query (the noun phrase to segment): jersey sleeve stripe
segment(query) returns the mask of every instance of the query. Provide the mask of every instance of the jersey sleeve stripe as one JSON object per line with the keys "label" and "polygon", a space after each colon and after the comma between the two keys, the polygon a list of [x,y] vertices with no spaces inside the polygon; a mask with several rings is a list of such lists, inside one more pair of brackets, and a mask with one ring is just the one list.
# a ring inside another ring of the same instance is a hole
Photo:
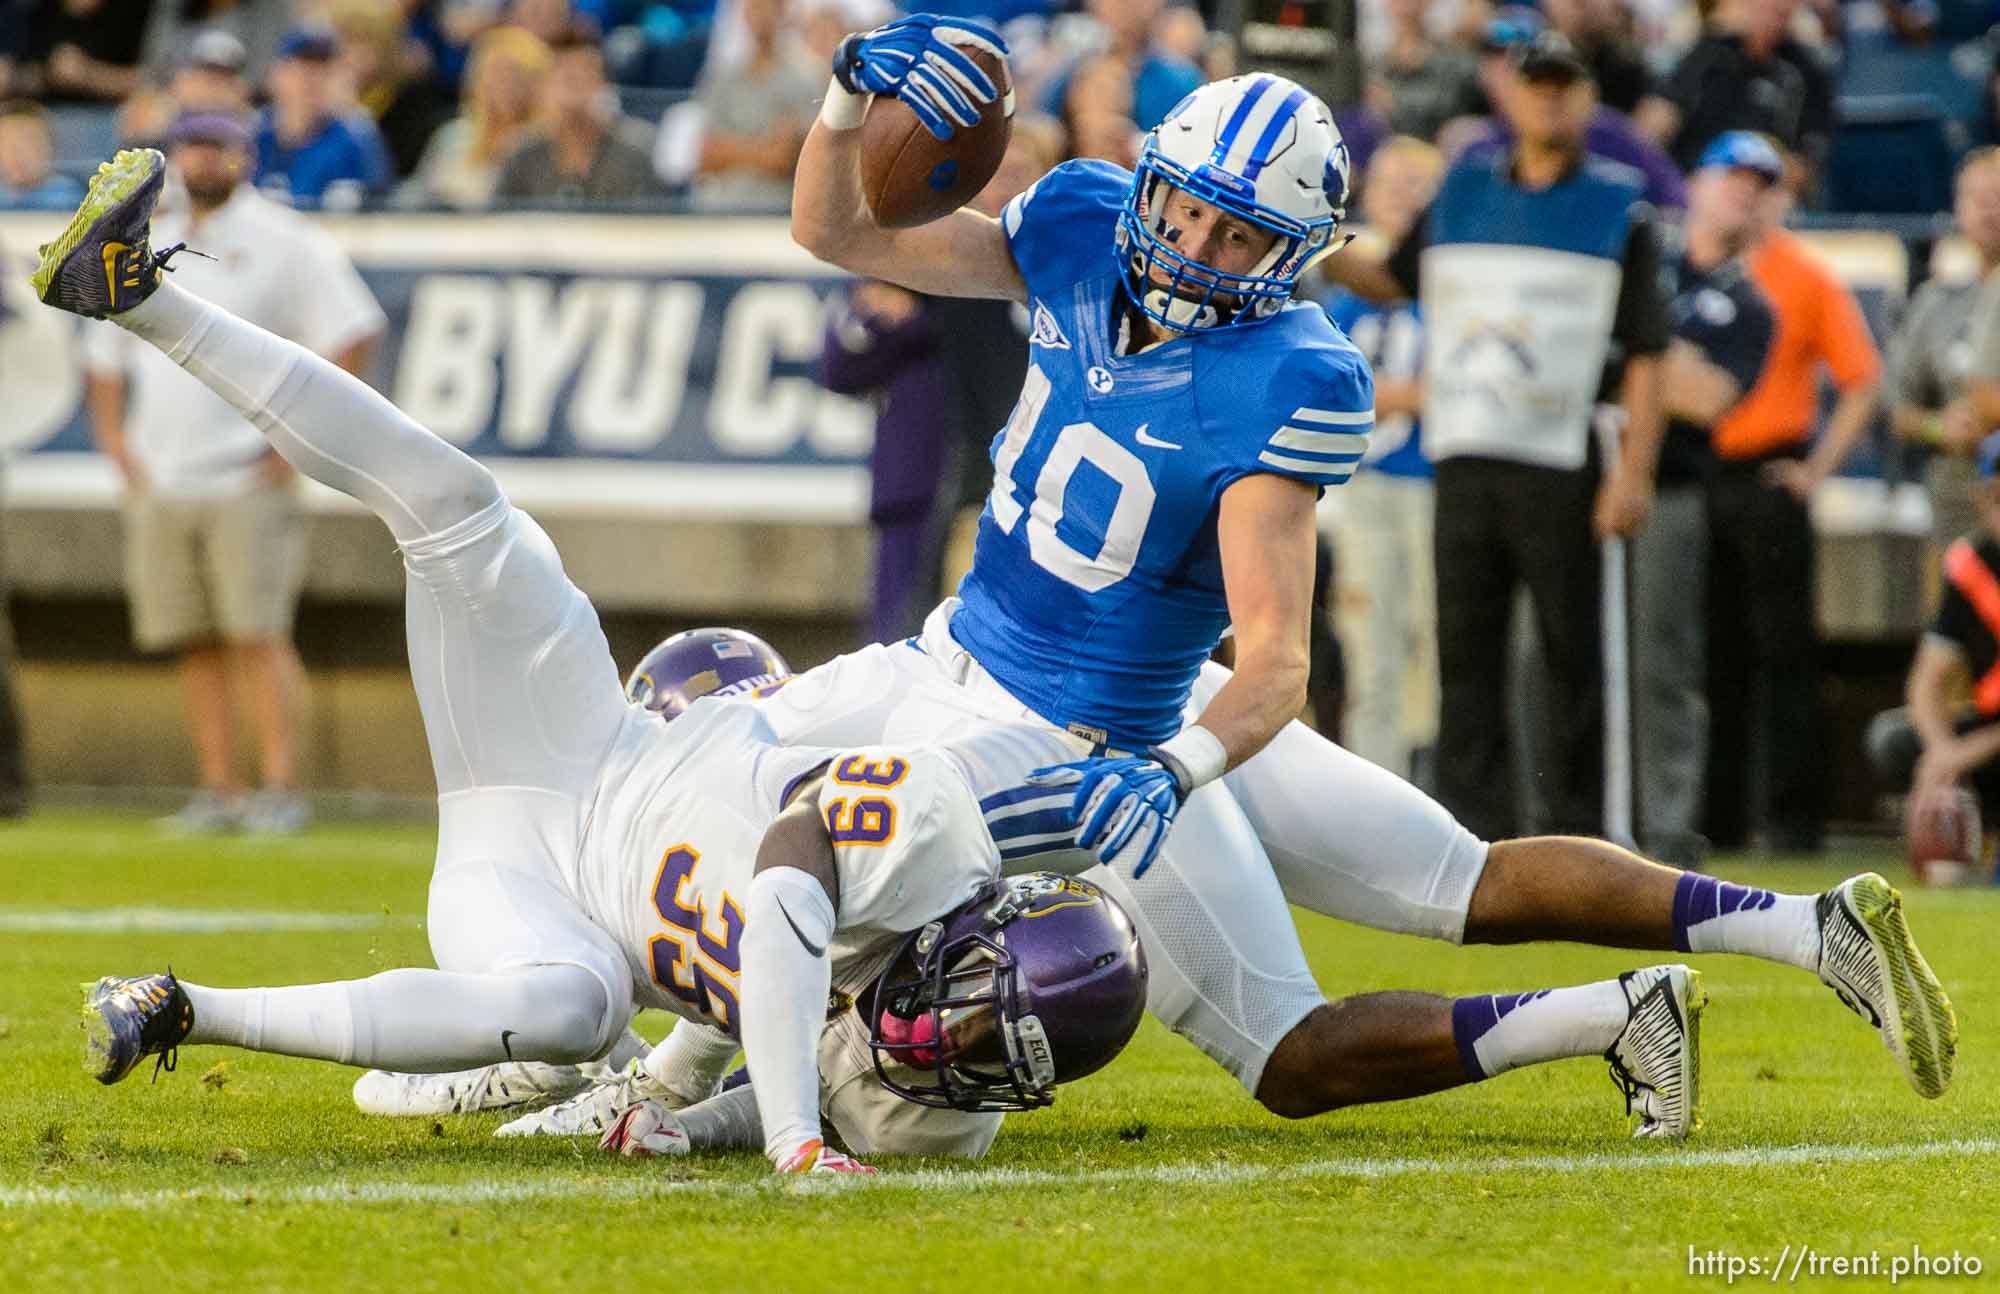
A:
{"label": "jersey sleeve stripe", "polygon": [[1021,785],[985,796],[980,801],[982,811],[989,817],[994,816],[997,810],[1028,801],[1054,798],[1070,794],[1065,788],[1030,785]]}
{"label": "jersey sleeve stripe", "polygon": [[1066,831],[1052,835],[1039,837],[1008,845],[999,851],[1003,865],[1010,865],[1028,859],[1048,854],[1069,854],[1075,850],[1072,833]]}
{"label": "jersey sleeve stripe", "polygon": [[1345,432],[1317,431],[1285,425],[1269,441],[1270,447],[1319,454],[1365,454],[1369,437],[1365,431],[1349,431]]}
{"label": "jersey sleeve stripe", "polygon": [[1006,848],[1030,838],[1038,839],[1047,836],[1068,836],[1074,833],[1075,825],[1067,805],[1035,812],[1023,814],[998,821],[988,820],[988,827],[996,843]]}
{"label": "jersey sleeve stripe", "polygon": [[1331,411],[1302,406],[1294,410],[1292,417],[1294,421],[1333,426],[1371,426],[1375,420],[1373,410],[1347,411]]}
{"label": "jersey sleeve stripe", "polygon": [[1328,462],[1304,459],[1275,454],[1267,451],[1259,455],[1258,462],[1284,471],[1299,473],[1337,482],[1346,480],[1352,475],[1361,456],[1354,456],[1351,462]]}

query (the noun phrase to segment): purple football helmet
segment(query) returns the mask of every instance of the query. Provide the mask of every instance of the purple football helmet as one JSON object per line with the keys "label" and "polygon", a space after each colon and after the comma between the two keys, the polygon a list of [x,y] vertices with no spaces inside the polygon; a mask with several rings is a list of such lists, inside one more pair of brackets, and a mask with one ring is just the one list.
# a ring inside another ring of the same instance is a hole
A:
{"label": "purple football helmet", "polygon": [[707,695],[734,695],[779,686],[792,675],[789,665],[770,645],[756,635],[734,628],[713,627],[689,630],[671,636],[650,650],[629,675],[625,687],[628,700],[670,720],[684,712],[695,700]]}
{"label": "purple football helmet", "polygon": [[1054,1086],[1091,1074],[1111,1061],[1130,1040],[1145,1010],[1148,966],[1130,917],[1094,883],[1041,871],[991,883],[956,911],[912,934],[875,989],[868,1011],[875,1068],[885,1088],[908,1100],[930,1106],[972,1111],[1026,1110],[1052,1104]]}

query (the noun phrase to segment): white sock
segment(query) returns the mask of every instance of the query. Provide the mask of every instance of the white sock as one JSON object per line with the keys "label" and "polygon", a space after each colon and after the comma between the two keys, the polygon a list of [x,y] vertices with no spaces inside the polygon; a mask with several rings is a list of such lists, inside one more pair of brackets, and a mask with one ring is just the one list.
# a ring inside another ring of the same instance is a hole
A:
{"label": "white sock", "polygon": [[115,322],[160,349],[264,432],[280,455],[302,473],[360,501],[379,516],[401,544],[440,532],[488,507],[501,496],[487,469],[415,422],[361,380],[294,342],[283,339],[166,280],[142,304],[114,317]]}
{"label": "white sock", "polygon": [[195,1011],[188,1044],[224,1044],[260,1051],[412,1073],[449,1072],[513,1059],[575,1064],[602,1051],[605,1019],[610,1003],[597,976],[578,966],[548,964],[482,975],[415,969],[394,970],[360,980],[281,988],[217,989],[182,982]]}
{"label": "white sock", "polygon": [[760,1147],[764,1144],[755,1089],[750,1086],[741,1086],[719,1094],[679,1111],[677,1116],[694,1149],[736,1149]]}
{"label": "white sock", "polygon": [[736,1039],[719,1029],[686,1018],[677,1021],[667,1037],[645,1057],[644,1067],[649,1076],[689,1107],[714,1095],[729,1063],[742,1048]]}
{"label": "white sock", "polygon": [[1459,998],[1453,1003],[1453,1031],[1469,1079],[1476,1081],[1522,1066],[1571,1057],[1600,1055],[1612,1046],[1627,1023],[1630,1007],[1621,985],[1614,979],[1580,986],[1541,990],[1536,992]]}
{"label": "white sock", "polygon": [[834,906],[820,882],[797,867],[777,866],[758,871],[745,898],[741,956],[741,1039],[763,1128],[765,1151],[775,1164],[804,1142],[822,1139],[819,1109],[818,1043],[832,974],[826,951],[835,927]]}
{"label": "white sock", "polygon": [[1821,943],[1816,912],[1817,896],[1791,895],[1728,883],[1700,873],[1683,873],[1675,894],[1673,919],[1677,949],[1688,952],[1722,952],[1756,956],[1817,972]]}

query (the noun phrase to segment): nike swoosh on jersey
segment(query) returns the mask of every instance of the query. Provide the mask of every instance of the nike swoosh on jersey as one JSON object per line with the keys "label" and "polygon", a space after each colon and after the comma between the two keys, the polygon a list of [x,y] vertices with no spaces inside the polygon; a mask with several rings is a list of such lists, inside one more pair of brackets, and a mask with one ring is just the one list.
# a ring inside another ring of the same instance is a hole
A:
{"label": "nike swoosh on jersey", "polygon": [[810,954],[816,957],[823,956],[826,950],[825,945],[816,945],[804,935],[784,904],[782,897],[778,897],[778,904],[793,932],[800,942]]}
{"label": "nike swoosh on jersey", "polygon": [[1184,446],[1179,443],[1169,442],[1149,435],[1149,423],[1142,423],[1135,433],[1135,438],[1139,444],[1147,446],[1173,450],[1178,450]]}

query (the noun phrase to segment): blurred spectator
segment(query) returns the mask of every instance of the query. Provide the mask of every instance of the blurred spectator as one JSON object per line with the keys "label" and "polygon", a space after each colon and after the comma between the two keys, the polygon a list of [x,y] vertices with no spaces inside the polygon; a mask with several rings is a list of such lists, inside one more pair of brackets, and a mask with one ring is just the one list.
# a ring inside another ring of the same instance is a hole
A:
{"label": "blurred spectator", "polygon": [[[1165,0],[1087,0],[1085,9],[1097,27],[1104,44],[1101,52],[1125,62],[1133,81],[1133,118],[1141,131],[1153,129],[1178,102],[1202,83],[1198,68],[1156,47],[1155,31]],[[1062,118],[1072,75],[1086,60],[1081,59],[1054,77],[1044,91],[1043,110]]]}
{"label": "blurred spectator", "polygon": [[[1513,74],[1494,83],[1516,137],[1509,154],[1490,163],[1462,162],[1451,169],[1430,207],[1383,261],[1350,250],[1327,260],[1327,276],[1376,301],[1419,297],[1430,355],[1425,385],[1424,434],[1437,471],[1436,560],[1440,669],[1439,798],[1475,833],[1490,839],[1517,835],[1508,728],[1507,647],[1517,585],[1528,589],[1547,665],[1558,731],[1549,765],[1534,770],[1547,785],[1555,830],[1600,835],[1604,830],[1601,537],[1636,531],[1650,505],[1659,437],[1658,360],[1669,339],[1653,224],[1634,171],[1586,157],[1585,132],[1594,104],[1586,66],[1561,34],[1547,31],[1514,51]],[[1601,472],[1592,424],[1612,343],[1623,350],[1624,450],[1615,468]]]}
{"label": "blurred spectator", "polygon": [[0,0],[0,98],[27,92],[31,87],[18,85],[20,68],[30,40],[32,12],[26,0]]}
{"label": "blurred spectator", "polygon": [[52,0],[41,7],[41,39],[45,52],[42,93],[48,99],[118,103],[136,91],[142,83],[140,68],[144,40],[154,0]]}
{"label": "blurred spectator", "polygon": [[1717,0],[1704,32],[1663,83],[1634,113],[1638,129],[1666,149],[1680,167],[1691,168],[1713,140],[1728,130],[1744,129],[1770,135],[1788,152],[1794,191],[1809,191],[1810,176],[1827,152],[1833,129],[1833,79],[1818,54],[1789,35],[1788,28],[1800,0]]}
{"label": "blurred spectator", "polygon": [[603,54],[597,45],[574,31],[553,45],[551,66],[542,84],[538,127],[527,132],[502,164],[495,190],[496,200],[627,201],[665,193],[651,166],[649,130],[643,124],[617,114],[604,77]]}
{"label": "blurred spectator", "polygon": [[[1413,301],[1381,307],[1343,289],[1325,303],[1328,313],[1367,357],[1375,375],[1376,420],[1361,470],[1339,491],[1329,491],[1320,508],[1331,524],[1336,582],[1332,608],[1350,683],[1341,741],[1355,753],[1405,778],[1414,776],[1413,754],[1436,741],[1438,700],[1434,536],[1434,472],[1421,444],[1423,329]],[[1361,210],[1370,232],[1392,245],[1405,235],[1435,194],[1442,167],[1441,153],[1428,143],[1403,135],[1376,150],[1362,192]]]}
{"label": "blurred spectator", "polygon": [[53,148],[46,111],[33,102],[17,100],[0,105],[0,209],[61,210],[73,209],[82,197],[83,187],[76,179],[51,172]]}
{"label": "blurred spectator", "polygon": [[[887,0],[795,0],[796,28],[823,68],[829,65],[833,47],[846,33],[869,30],[895,17],[898,9]],[[698,80],[706,80],[726,75],[742,65],[750,55],[751,40],[745,21],[743,0],[716,0]]]}
{"label": "blurred spectator", "polygon": [[434,202],[461,208],[482,208],[492,203],[502,160],[512,151],[532,122],[541,97],[541,86],[552,60],[547,45],[517,27],[493,28],[479,37],[471,56],[461,113],[434,133],[412,178],[398,196],[414,202]]}
{"label": "blurred spectator", "polygon": [[353,207],[367,194],[384,190],[392,178],[392,163],[374,122],[347,101],[333,71],[340,44],[331,29],[302,26],[281,39],[268,81],[271,100],[260,121],[255,142],[257,188],[297,203]]}
{"label": "blurred spectator", "polygon": [[[1887,383],[1891,398],[1893,426],[1900,437],[1931,447],[1927,471],[1933,518],[1932,537],[1938,552],[1975,528],[1973,458],[1983,431],[1968,399],[1967,383],[1978,361],[1974,346],[1975,323],[1983,317],[1977,307],[1983,286],[2000,264],[2000,152],[1988,147],[1968,154],[1956,178],[1954,214],[1958,232],[1969,241],[1978,258],[1978,276],[1963,280],[1934,276],[1920,286],[1888,348]],[[1994,377],[2000,377],[2000,354],[1988,358]]]}
{"label": "blurred spectator", "polygon": [[1622,113],[1630,114],[1652,89],[1652,78],[1642,54],[1630,39],[1631,13],[1622,0],[1540,0],[1550,26],[1566,35],[1589,63],[1601,102]]}
{"label": "blurred spectator", "polygon": [[1069,136],[1069,153],[1071,157],[1105,160],[1129,168],[1135,163],[1140,132],[1134,119],[1134,85],[1128,66],[1123,59],[1107,55],[1082,62],[1070,76],[1064,107],[1064,123]]}
{"label": "blurred spectator", "polygon": [[1906,684],[1907,707],[1879,715],[1868,734],[1869,756],[1889,785],[1917,796],[1944,791],[1968,781],[1979,798],[1984,823],[2000,820],[2000,692],[1989,683],[2000,663],[2000,620],[1994,610],[2000,591],[2000,432],[1983,440],[1975,455],[1976,528],[1953,542],[1941,559],[1943,595],[1939,610],[1920,641]]}
{"label": "blurred spectator", "polygon": [[249,54],[242,41],[229,32],[219,29],[206,29],[196,34],[175,69],[168,86],[170,95],[182,111],[210,110],[240,112],[250,105],[250,85],[245,75]]}
{"label": "blurred spectator", "polygon": [[1388,45],[1377,63],[1368,89],[1369,103],[1384,115],[1393,133],[1433,141],[1446,121],[1480,111],[1481,101],[1474,60],[1465,50],[1432,39],[1428,29],[1426,0],[1386,0],[1390,28]]}
{"label": "blurred spectator", "polygon": [[[307,806],[294,787],[295,728],[302,674],[290,636],[303,566],[303,533],[293,472],[244,418],[161,353],[107,322],[86,331],[87,401],[97,445],[118,468],[126,485],[127,592],[135,638],[141,650],[178,652],[202,789],[171,823],[185,830],[296,831],[305,825]],[[216,112],[181,117],[169,136],[169,154],[189,205],[154,217],[153,235],[163,245],[189,240],[207,253],[175,263],[176,280],[229,310],[360,372],[384,326],[383,314],[355,271],[324,232],[248,186],[250,136],[240,119]],[[234,757],[234,695],[247,690],[261,758],[262,792],[245,801]]]}
{"label": "blurred spectator", "polygon": [[252,85],[262,83],[283,37],[299,23],[301,14],[317,10],[319,0],[301,4],[293,0],[158,0],[146,39],[145,65],[156,79],[165,79],[190,60],[198,45],[212,33],[233,40],[241,52],[229,69]]}
{"label": "blurred spectator", "polygon": [[[1624,114],[1600,102],[1592,111],[1584,140],[1588,153],[1636,168],[1644,178],[1646,200],[1663,211],[1678,211],[1686,205],[1685,184],[1680,170],[1661,148],[1642,135]],[[1479,50],[1478,69],[1484,95],[1493,100],[1513,75],[1508,53],[1541,30],[1531,13],[1500,18],[1489,24]],[[1447,156],[1459,161],[1496,157],[1511,144],[1511,129],[1504,116],[1496,115],[1483,120],[1463,119],[1450,124],[1439,141]]]}
{"label": "blurred spectator", "polygon": [[[1704,832],[1717,849],[1745,848],[1753,821],[1763,817],[1769,846],[1781,852],[1814,852],[1823,844],[1824,743],[1820,737],[1815,610],[1815,543],[1809,500],[1864,435],[1880,390],[1880,359],[1859,305],[1832,267],[1781,226],[1791,198],[1787,185],[1776,185],[1763,196],[1747,261],[1776,318],[1776,337],[1764,373],[1748,396],[1713,426],[1712,441],[1718,464],[1710,485],[1710,744]],[[1814,440],[1822,367],[1841,392],[1824,431]],[[1752,787],[1765,790],[1764,813],[1753,815]],[[1764,778],[1753,777],[1753,751],[1763,752]]]}
{"label": "blurred spectator", "polygon": [[1706,673],[1707,648],[1708,484],[1715,468],[1709,429],[1754,388],[1770,352],[1776,326],[1772,309],[1741,258],[1756,227],[1758,205],[1767,189],[1782,180],[1783,164],[1774,146],[1758,136],[1738,133],[1718,140],[1689,181],[1690,199],[1682,246],[1664,257],[1674,335],[1663,362],[1662,393],[1668,416],[1651,515],[1631,546],[1639,838],[1650,856],[1681,867],[1697,866],[1706,854],[1700,827],[1708,732]]}
{"label": "blurred spectator", "polygon": [[728,75],[705,79],[694,94],[701,111],[702,128],[692,196],[695,205],[702,208],[761,207],[779,210],[789,206],[792,177],[806,132],[810,129],[826,87],[826,63],[816,60],[789,26],[789,0],[744,0],[742,7],[751,42],[750,58]]}
{"label": "blurred spectator", "polygon": [[949,444],[946,408],[951,394],[937,359],[938,330],[926,309],[927,299],[892,285],[868,279],[853,286],[846,307],[829,320],[820,375],[828,390],[875,399],[878,411],[875,440],[870,459],[871,491],[869,521],[876,533],[870,641],[893,642],[916,632],[937,596],[938,489]]}
{"label": "blurred spectator", "polygon": [[339,41],[338,70],[359,106],[373,119],[389,154],[394,173],[399,179],[414,172],[432,134],[453,115],[448,91],[434,78],[427,52],[406,37],[400,0],[339,0],[331,9],[331,23]]}

